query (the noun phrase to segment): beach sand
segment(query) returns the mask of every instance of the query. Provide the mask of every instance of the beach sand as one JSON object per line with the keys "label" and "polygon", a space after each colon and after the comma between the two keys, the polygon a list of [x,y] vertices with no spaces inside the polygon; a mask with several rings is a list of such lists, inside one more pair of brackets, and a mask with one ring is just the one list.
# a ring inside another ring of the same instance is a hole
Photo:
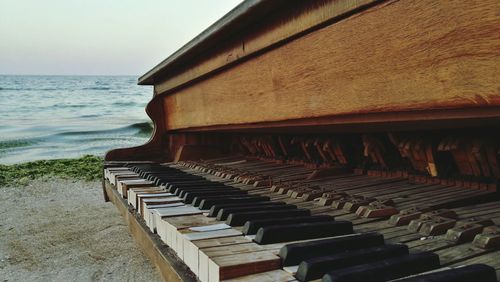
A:
{"label": "beach sand", "polygon": [[50,179],[46,180],[35,180],[23,187],[0,187],[0,281],[147,281],[161,281],[160,277],[153,266],[138,248],[129,233],[127,227],[115,207],[110,203],[104,203],[100,182],[75,181],[59,179]]}

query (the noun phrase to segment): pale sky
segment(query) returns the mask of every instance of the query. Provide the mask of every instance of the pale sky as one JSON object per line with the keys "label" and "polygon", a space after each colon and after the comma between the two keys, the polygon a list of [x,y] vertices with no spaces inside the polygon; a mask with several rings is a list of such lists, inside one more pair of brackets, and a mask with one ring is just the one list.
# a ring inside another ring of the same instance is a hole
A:
{"label": "pale sky", "polygon": [[42,74],[51,75],[55,74],[68,75],[76,74],[91,75],[142,75],[182,46],[241,2],[241,0],[0,0],[0,74]]}

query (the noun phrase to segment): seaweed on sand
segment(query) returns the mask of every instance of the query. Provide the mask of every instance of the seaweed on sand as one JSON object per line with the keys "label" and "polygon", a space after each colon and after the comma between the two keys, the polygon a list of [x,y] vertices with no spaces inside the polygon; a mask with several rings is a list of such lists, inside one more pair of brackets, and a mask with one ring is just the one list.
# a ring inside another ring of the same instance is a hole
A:
{"label": "seaweed on sand", "polygon": [[43,160],[18,164],[8,165],[0,165],[0,186],[26,185],[31,180],[44,177],[56,177],[80,179],[88,180],[89,181],[98,179],[102,177],[102,169],[103,159],[100,157],[88,155],[80,158],[72,159]]}

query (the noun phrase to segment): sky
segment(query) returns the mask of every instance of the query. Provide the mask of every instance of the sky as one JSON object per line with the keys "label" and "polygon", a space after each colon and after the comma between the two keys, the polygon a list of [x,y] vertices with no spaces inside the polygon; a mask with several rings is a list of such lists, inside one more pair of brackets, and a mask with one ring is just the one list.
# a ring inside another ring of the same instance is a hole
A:
{"label": "sky", "polygon": [[0,74],[74,75],[142,75],[185,44],[240,3],[242,0],[0,0]]}

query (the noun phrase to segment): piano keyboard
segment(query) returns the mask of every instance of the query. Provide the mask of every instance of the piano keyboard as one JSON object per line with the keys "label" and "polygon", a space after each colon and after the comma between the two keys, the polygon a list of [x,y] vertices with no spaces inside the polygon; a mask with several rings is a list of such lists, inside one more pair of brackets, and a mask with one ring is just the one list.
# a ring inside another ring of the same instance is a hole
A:
{"label": "piano keyboard", "polygon": [[105,178],[127,202],[130,208],[143,219],[146,226],[160,237],[164,244],[170,247],[200,281],[423,281],[496,281],[500,276],[500,201],[496,200],[496,191],[488,185],[479,185],[475,188],[432,182],[402,173],[370,172],[366,174],[338,171],[329,176],[314,178],[310,177],[312,170],[298,165],[281,165],[271,162],[232,157],[201,162],[181,162],[174,164],[141,164],[105,168]]}

